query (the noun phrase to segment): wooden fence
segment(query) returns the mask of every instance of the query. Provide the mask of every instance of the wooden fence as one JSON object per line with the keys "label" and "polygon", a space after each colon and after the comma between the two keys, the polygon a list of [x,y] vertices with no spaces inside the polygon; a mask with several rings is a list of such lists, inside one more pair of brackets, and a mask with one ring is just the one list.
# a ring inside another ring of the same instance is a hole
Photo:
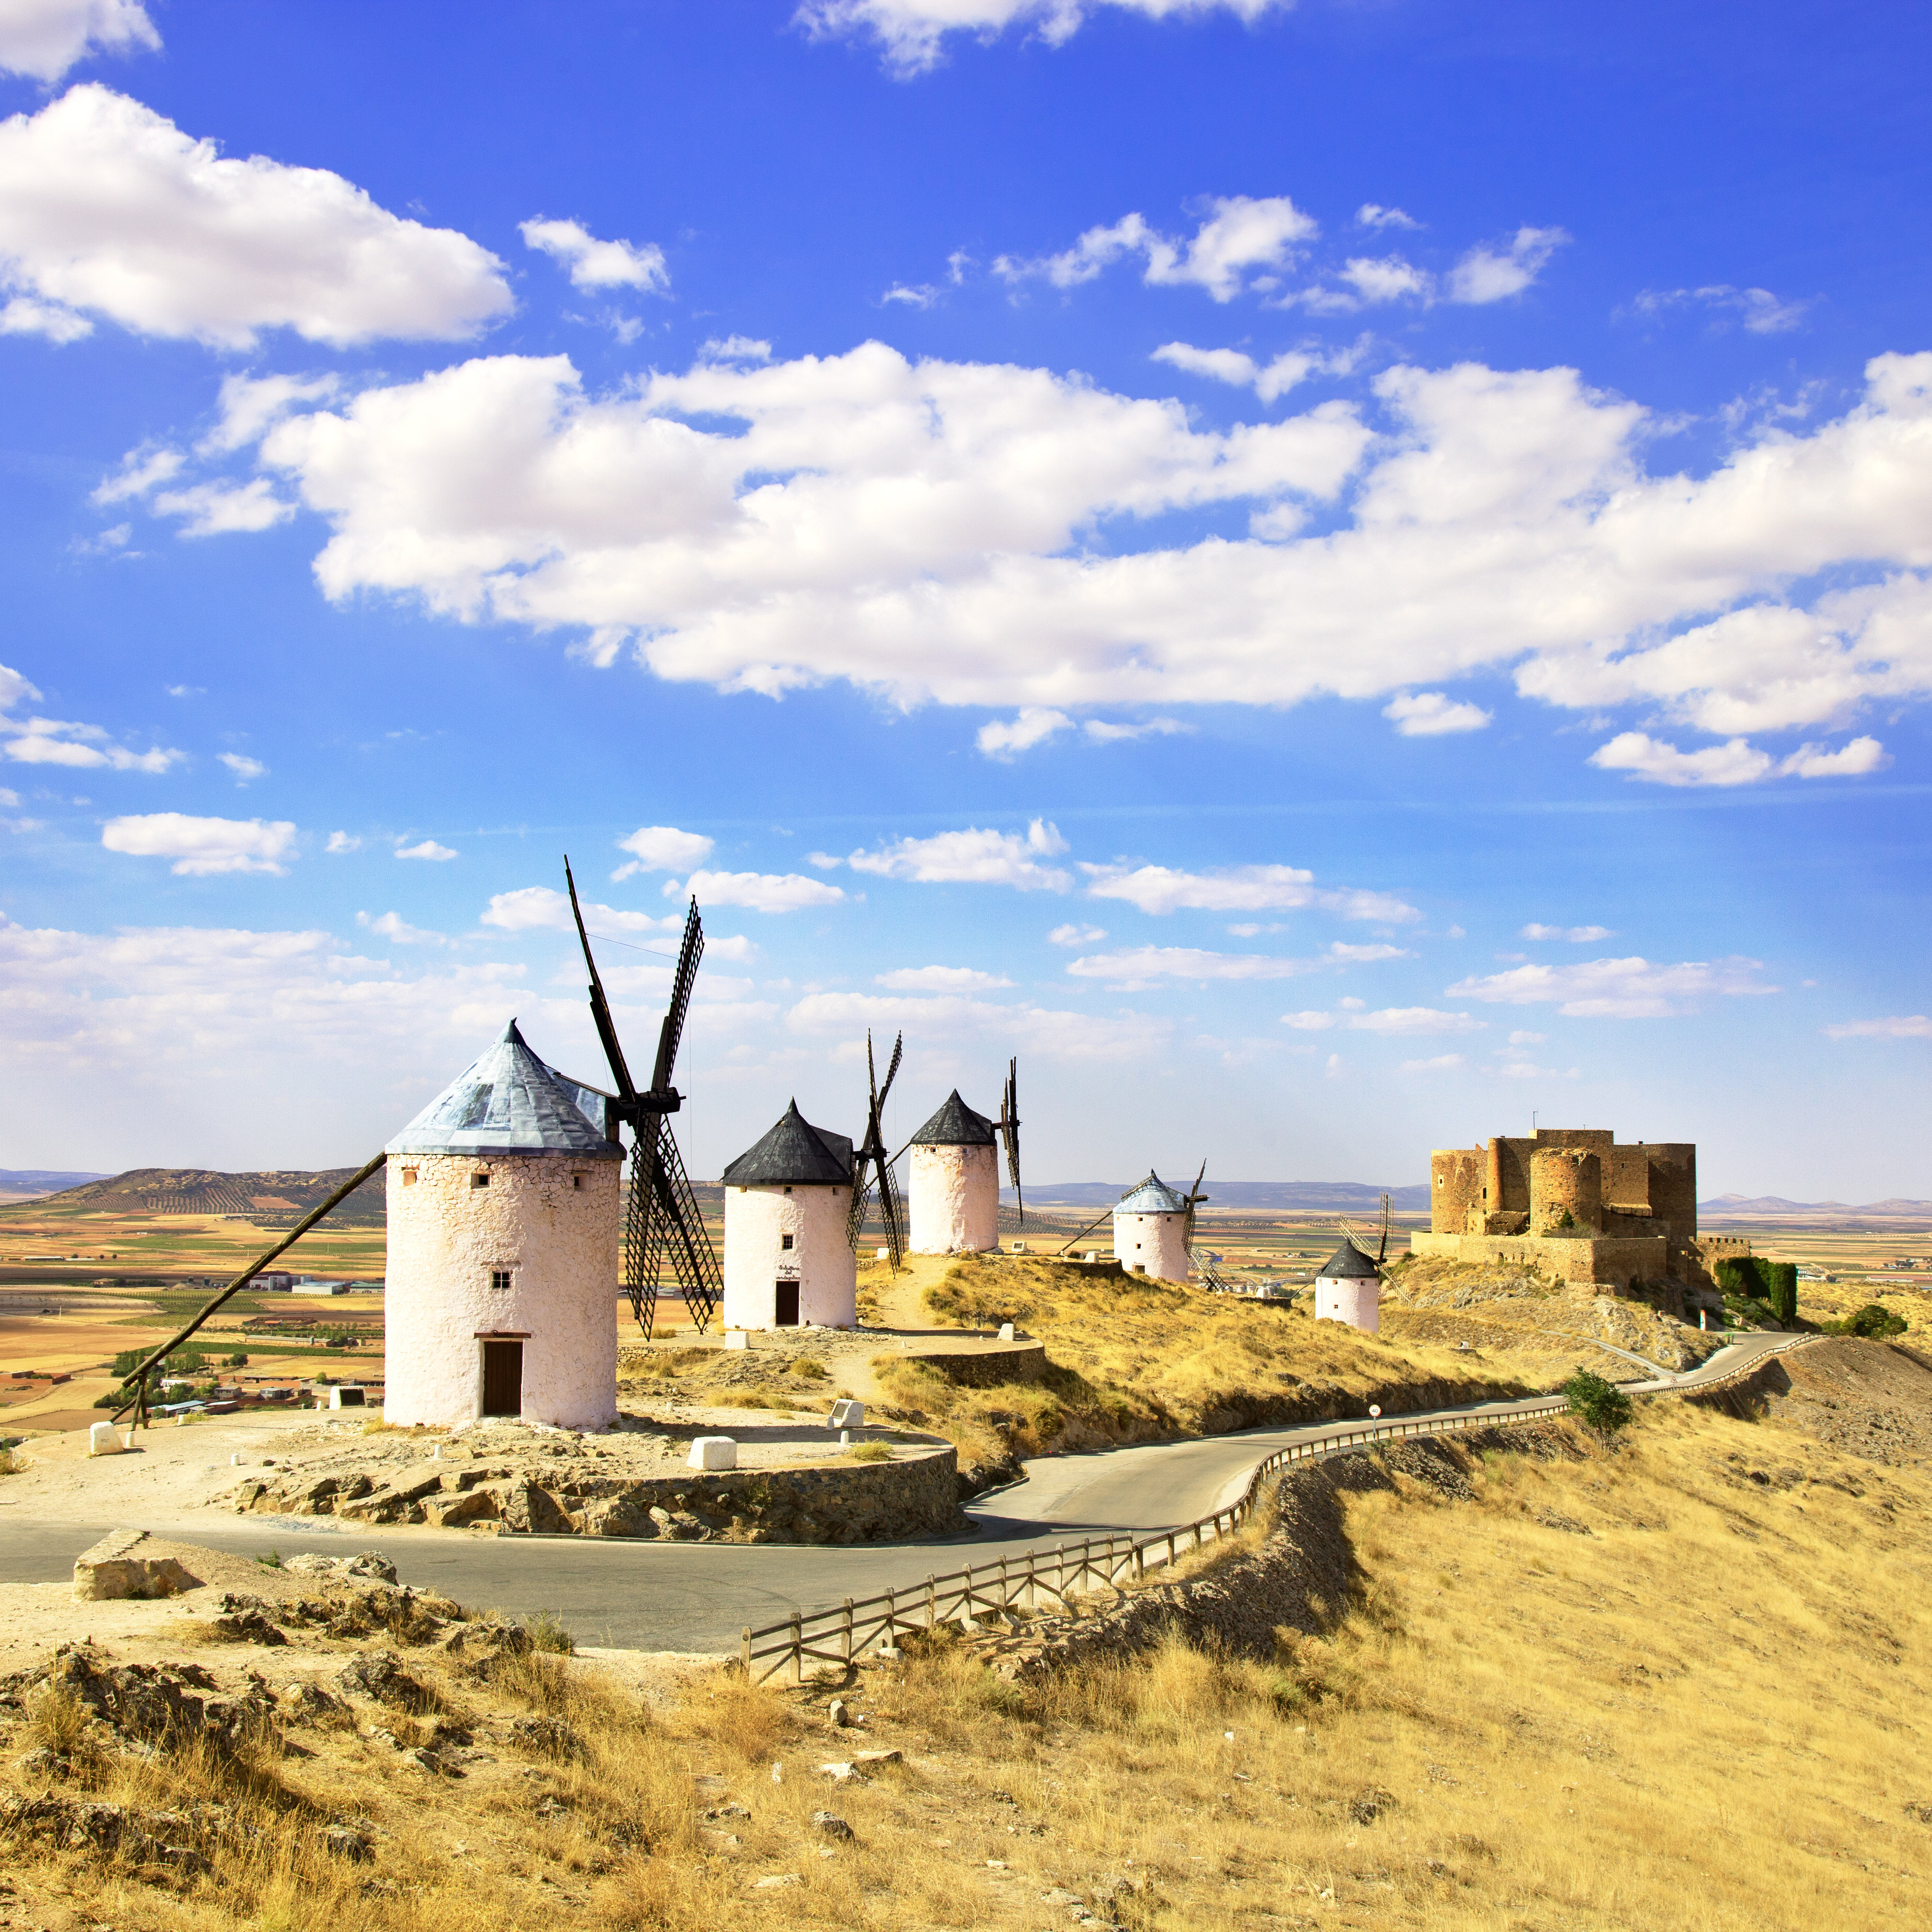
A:
{"label": "wooden fence", "polygon": [[[1569,1411],[1567,1397],[1534,1400],[1503,1414],[1475,1413],[1420,1418],[1396,1417],[1347,1425],[1276,1450],[1256,1465],[1243,1496],[1210,1516],[1136,1540],[1126,1532],[1114,1532],[995,1559],[810,1614],[797,1612],[781,1622],[741,1633],[740,1660],[752,1683],[766,1682],[785,1672],[796,1685],[812,1667],[843,1668],[868,1652],[895,1646],[898,1634],[953,1624],[969,1634],[1016,1610],[1074,1610],[1076,1597],[1139,1581],[1151,1570],[1232,1534],[1252,1516],[1267,1478],[1290,1466],[1353,1451],[1373,1443],[1538,1421]],[[1686,1395],[1722,1388],[1756,1372],[1766,1358],[1813,1339],[1797,1335],[1722,1376],[1688,1386],[1647,1393]]]}

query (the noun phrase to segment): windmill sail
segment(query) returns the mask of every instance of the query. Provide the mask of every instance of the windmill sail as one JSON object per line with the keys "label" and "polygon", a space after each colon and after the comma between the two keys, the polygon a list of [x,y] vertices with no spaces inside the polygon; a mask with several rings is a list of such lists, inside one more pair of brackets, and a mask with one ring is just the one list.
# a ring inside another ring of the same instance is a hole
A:
{"label": "windmill sail", "polygon": [[682,1107],[682,1096],[672,1084],[679,1045],[703,948],[702,920],[694,899],[688,910],[668,1010],[662,1024],[650,1089],[640,1094],[634,1085],[598,973],[567,858],[566,886],[589,975],[590,1010],[617,1089],[608,1109],[614,1120],[630,1127],[632,1139],[621,1282],[634,1316],[647,1340],[653,1331],[657,1300],[665,1288],[680,1294],[701,1331],[707,1327],[724,1294],[722,1273],[667,1116]]}
{"label": "windmill sail", "polygon": [[1216,1292],[1234,1292],[1235,1285],[1220,1274],[1217,1264],[1219,1257],[1196,1247],[1196,1211],[1199,1203],[1209,1198],[1201,1189],[1206,1164],[1204,1158],[1192,1186],[1186,1194],[1184,1238],[1192,1275],[1211,1290]]}
{"label": "windmill sail", "polygon": [[1009,1072],[1002,1095],[1001,1114],[995,1126],[1004,1142],[1009,1173],[1015,1192],[1017,1226],[1024,1228],[1025,1219],[1019,1157],[1018,1130],[1021,1124],[1017,1107],[1016,1058],[1010,1060]]}
{"label": "windmill sail", "polygon": [[867,1039],[868,1109],[864,1138],[854,1154],[854,1190],[848,1220],[848,1240],[856,1252],[860,1246],[870,1201],[876,1190],[892,1268],[896,1272],[901,1267],[905,1246],[905,1214],[884,1142],[882,1123],[884,1106],[902,1058],[903,1034],[896,1038],[883,1086],[877,1078],[870,1033]]}

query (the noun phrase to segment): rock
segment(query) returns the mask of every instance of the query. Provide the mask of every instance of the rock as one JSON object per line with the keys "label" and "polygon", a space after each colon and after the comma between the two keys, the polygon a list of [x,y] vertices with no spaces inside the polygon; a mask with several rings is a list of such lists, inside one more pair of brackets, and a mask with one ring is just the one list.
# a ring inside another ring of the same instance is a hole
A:
{"label": "rock", "polygon": [[860,1752],[855,1754],[853,1762],[856,1767],[863,1769],[888,1764],[898,1764],[903,1761],[903,1752],[897,1748]]}
{"label": "rock", "polygon": [[532,1646],[528,1632],[520,1626],[487,1621],[457,1624],[440,1639],[440,1646],[446,1654],[460,1659],[464,1672],[472,1676],[485,1678],[502,1659],[526,1654]]}
{"label": "rock", "polygon": [[845,1728],[851,1724],[851,1717],[848,1707],[843,1700],[834,1699],[830,1703],[828,1711],[829,1720],[836,1727]]}
{"label": "rock", "polygon": [[378,1652],[357,1658],[337,1675],[336,1683],[345,1690],[411,1712],[419,1712],[431,1708],[436,1700],[430,1688],[411,1675],[393,1652]]}
{"label": "rock", "polygon": [[801,1875],[794,1874],[770,1874],[753,1881],[752,1888],[769,1890],[791,1888],[802,1886],[803,1880]]}
{"label": "rock", "polygon": [[580,1760],[585,1754],[582,1742],[573,1729],[561,1719],[540,1716],[514,1720],[509,1727],[512,1736],[520,1743],[555,1759],[572,1761]]}
{"label": "rock", "polygon": [[210,1622],[207,1631],[208,1636],[224,1642],[251,1642],[268,1646],[286,1645],[288,1639],[269,1619],[267,1606],[257,1598],[230,1593],[224,1595],[219,1606],[222,1613]]}
{"label": "rock", "polygon": [[303,1575],[353,1576],[394,1584],[398,1579],[395,1564],[379,1552],[368,1550],[350,1558],[305,1552],[286,1559],[282,1566],[286,1571]]}
{"label": "rock", "polygon": [[286,1717],[296,1722],[322,1722],[340,1719],[346,1714],[348,1706],[312,1682],[298,1682],[285,1686],[278,1698],[278,1706]]}
{"label": "rock", "polygon": [[1352,1822],[1364,1826],[1372,1823],[1395,1805],[1394,1796],[1382,1790],[1370,1790],[1358,1794],[1348,1801],[1348,1812]]}
{"label": "rock", "polygon": [[34,1779],[64,1779],[72,1770],[71,1758],[43,1745],[34,1747],[15,1761],[15,1768],[22,1777]]}
{"label": "rock", "polygon": [[853,1779],[856,1774],[854,1765],[848,1762],[820,1763],[817,1768],[819,1773],[831,1778],[836,1782],[844,1782]]}
{"label": "rock", "polygon": [[851,1841],[856,1838],[853,1828],[845,1820],[825,1810],[815,1810],[812,1815],[812,1824],[824,1836],[840,1841]]}
{"label": "rock", "polygon": [[319,1834],[324,1849],[330,1856],[351,1862],[369,1862],[374,1856],[370,1840],[362,1833],[348,1826],[338,1824],[324,1827]]}
{"label": "rock", "polygon": [[105,1600],[164,1598],[198,1586],[199,1582],[177,1558],[140,1554],[139,1546],[148,1539],[143,1531],[116,1531],[75,1560],[73,1592],[78,1600]]}
{"label": "rock", "polygon": [[547,1490],[521,1478],[512,1485],[501,1510],[501,1521],[513,1532],[520,1534],[570,1534],[575,1527],[571,1518]]}

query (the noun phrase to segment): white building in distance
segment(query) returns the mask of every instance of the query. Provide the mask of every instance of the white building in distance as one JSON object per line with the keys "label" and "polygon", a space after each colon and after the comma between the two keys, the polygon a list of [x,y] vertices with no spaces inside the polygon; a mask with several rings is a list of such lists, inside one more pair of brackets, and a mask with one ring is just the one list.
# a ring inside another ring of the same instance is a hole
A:
{"label": "white building in distance", "polygon": [[1114,1254],[1124,1270],[1168,1280],[1186,1282],[1191,1270],[1186,1240],[1186,1201],[1151,1172],[1144,1180],[1116,1204],[1112,1212]]}
{"label": "white building in distance", "polygon": [[489,1418],[511,1418],[583,1430],[608,1426],[616,1418],[616,1322],[621,1148],[603,1128],[601,1098],[552,1070],[526,1046],[513,1019],[500,1040],[396,1136],[386,1149],[388,1229],[385,1420],[398,1426],[457,1426]]}
{"label": "white building in distance", "polygon": [[1346,1239],[1316,1277],[1316,1319],[1334,1319],[1370,1334],[1378,1334],[1381,1276],[1376,1263],[1349,1239]]}
{"label": "white building in distance", "polygon": [[727,1329],[766,1330],[808,1325],[850,1329],[856,1327],[856,1257],[847,1234],[853,1184],[852,1141],[806,1123],[794,1101],[774,1127],[724,1169],[724,1325]]}
{"label": "white building in distance", "polygon": [[999,1176],[994,1124],[965,1105],[956,1089],[914,1138],[910,1144],[910,1202],[911,1251],[925,1255],[982,1252],[998,1246]]}

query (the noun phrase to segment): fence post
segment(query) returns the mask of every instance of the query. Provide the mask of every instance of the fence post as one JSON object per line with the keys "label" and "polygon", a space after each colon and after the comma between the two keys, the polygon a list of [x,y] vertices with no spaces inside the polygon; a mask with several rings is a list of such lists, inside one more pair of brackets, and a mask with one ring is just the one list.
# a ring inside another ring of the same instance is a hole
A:
{"label": "fence post", "polygon": [[927,1606],[926,1627],[929,1630],[937,1628],[937,1604],[936,1574],[929,1572],[927,1586]]}
{"label": "fence post", "polygon": [[886,1600],[886,1626],[884,1646],[888,1648],[896,1648],[896,1591],[889,1587],[884,1592]]}
{"label": "fence post", "polygon": [[752,1661],[751,1628],[746,1625],[741,1629],[740,1655],[742,1665],[748,1679]]}
{"label": "fence post", "polygon": [[794,1687],[802,1684],[802,1638],[801,1613],[795,1610],[790,1619],[791,1666]]}
{"label": "fence post", "polygon": [[854,1618],[853,1600],[849,1597],[843,1600],[842,1614],[844,1656],[848,1665],[851,1662],[854,1653]]}

